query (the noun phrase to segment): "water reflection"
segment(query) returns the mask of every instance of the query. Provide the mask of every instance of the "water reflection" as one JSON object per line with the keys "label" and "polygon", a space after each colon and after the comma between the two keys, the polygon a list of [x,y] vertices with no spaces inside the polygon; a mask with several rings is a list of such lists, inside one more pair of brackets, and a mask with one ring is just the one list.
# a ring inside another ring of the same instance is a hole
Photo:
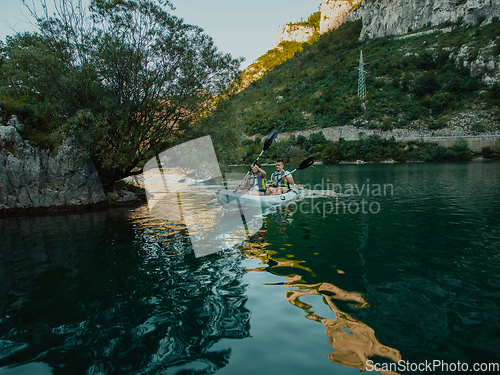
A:
{"label": "water reflection", "polygon": [[[342,311],[335,305],[334,300],[350,301],[358,303],[358,308],[367,307],[367,302],[361,294],[354,292],[348,292],[328,283],[321,283],[312,285],[300,284],[299,278],[291,279],[285,285],[293,289],[286,292],[286,298],[290,303],[306,312],[306,318],[322,323],[325,327],[325,333],[334,351],[327,356],[331,361],[340,365],[359,369],[365,371],[367,361],[374,356],[383,357],[395,362],[401,360],[400,351],[381,344],[377,339],[372,328]],[[312,306],[302,302],[298,298],[307,295],[320,295],[334,314],[334,319],[322,317],[312,311]],[[382,371],[382,373],[392,373]]]}
{"label": "water reflection", "polygon": [[213,255],[200,261],[195,258],[182,225],[163,223],[146,215],[147,206],[134,211],[117,209],[95,213],[52,217],[1,219],[1,234],[7,250],[0,252],[0,315],[0,367],[5,371],[12,366],[35,362],[45,369],[51,368],[54,374],[157,373],[169,369],[175,372],[195,370],[199,373],[211,373],[228,364],[231,348],[211,350],[212,345],[224,338],[243,338],[249,336],[250,313],[245,307],[247,286],[240,280],[246,271],[241,265],[242,256],[235,250]]}
{"label": "water reflection", "polygon": [[[265,224],[249,243],[239,249],[248,256],[260,258],[263,264],[267,264],[268,268],[255,268],[250,271],[265,272],[270,272],[284,277],[288,280],[284,283],[287,289],[285,297],[291,304],[303,310],[306,318],[323,324],[325,328],[325,333],[333,350],[328,356],[331,361],[340,365],[365,371],[367,361],[374,357],[382,357],[388,361],[397,362],[401,360],[401,355],[398,350],[381,344],[376,337],[374,330],[364,323],[338,308],[338,301],[348,302],[353,307],[357,309],[364,309],[369,307],[368,303],[363,295],[357,292],[348,292],[328,282],[323,282],[312,284],[307,284],[302,274],[314,275],[314,271],[303,265],[303,261],[299,259],[282,258],[278,252],[269,249],[267,224],[273,222],[280,233],[290,229],[290,224],[293,220],[294,211],[281,207],[266,216]],[[313,306],[300,300],[300,298],[311,295],[320,295],[334,317],[321,316],[313,310]],[[392,372],[381,371],[385,374],[392,374]]]}

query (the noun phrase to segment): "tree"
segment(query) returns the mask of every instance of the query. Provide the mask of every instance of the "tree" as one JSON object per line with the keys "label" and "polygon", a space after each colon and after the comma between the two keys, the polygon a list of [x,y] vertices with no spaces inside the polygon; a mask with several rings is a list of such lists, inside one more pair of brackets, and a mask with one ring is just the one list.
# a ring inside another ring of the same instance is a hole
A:
{"label": "tree", "polygon": [[[214,149],[217,155],[219,165],[224,172],[228,171],[232,165],[238,164],[242,161],[245,151],[242,147],[241,142],[243,138],[243,125],[234,107],[234,102],[230,100],[231,96],[227,97],[219,96],[216,108],[210,113],[202,117],[192,126],[187,131],[186,136],[191,139],[203,136],[207,134],[211,136]],[[260,137],[257,137],[255,143],[259,144],[260,149],[257,153],[262,149]]]}
{"label": "tree", "polygon": [[500,139],[497,139],[492,149],[492,157],[496,159],[500,159]]}
{"label": "tree", "polygon": [[88,13],[80,0],[54,0],[56,12],[53,17],[48,14],[46,0],[40,0],[43,10],[42,14],[37,14],[33,6],[28,7],[37,24],[37,33],[18,35],[7,40],[2,68],[2,94],[32,103],[39,109],[45,123],[56,124],[57,129],[66,136],[72,137],[83,150],[82,156],[91,157],[104,183],[111,186],[114,182],[134,173],[133,169],[154,155],[177,142],[189,127],[201,114],[205,115],[213,109],[214,98],[223,91],[237,74],[241,60],[219,52],[211,39],[199,27],[186,24],[168,12],[174,9],[169,0],[90,0]]}
{"label": "tree", "polygon": [[451,150],[456,157],[460,160],[470,160],[473,158],[473,154],[470,150],[468,145],[464,138],[460,138],[456,140],[454,144],[451,148]]}
{"label": "tree", "polygon": [[424,73],[417,78],[416,77],[415,83],[414,92],[416,96],[422,97],[426,95],[430,95],[436,91],[438,91],[440,87],[438,80],[435,73],[433,71]]}
{"label": "tree", "polygon": [[330,144],[324,148],[321,154],[321,159],[324,164],[335,164],[339,163],[340,159],[339,151],[338,146],[337,144]]}

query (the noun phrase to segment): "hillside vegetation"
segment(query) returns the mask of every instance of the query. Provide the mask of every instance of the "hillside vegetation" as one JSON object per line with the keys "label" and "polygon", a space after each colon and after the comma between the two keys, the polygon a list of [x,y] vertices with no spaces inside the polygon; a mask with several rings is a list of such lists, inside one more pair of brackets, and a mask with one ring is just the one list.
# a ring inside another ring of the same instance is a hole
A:
{"label": "hillside vegetation", "polygon": [[[500,51],[500,22],[495,18],[491,24],[481,25],[481,19],[473,26],[445,23],[432,33],[417,35],[408,38],[388,37],[371,40],[359,41],[362,21],[346,22],[340,27],[321,36],[313,43],[295,43],[293,56],[286,58],[279,47],[257,61],[266,65],[268,73],[234,96],[232,100],[240,115],[247,134],[266,134],[274,128],[283,131],[354,124],[361,127],[387,129],[404,127],[435,129],[447,126],[451,115],[458,112],[471,111],[489,114],[492,121],[483,121],[473,125],[480,131],[498,129],[500,110],[500,86],[496,84],[488,86],[481,81],[485,74],[492,73],[487,65],[475,70],[472,76],[470,66],[464,66],[464,61],[474,61],[479,56],[498,59]],[[361,49],[369,72],[366,78],[367,96],[365,110],[357,96],[358,73],[357,69]]]}
{"label": "hillside vegetation", "polygon": [[301,52],[305,46],[310,45],[315,42],[316,42],[319,36],[319,27],[321,12],[319,11],[309,16],[307,20],[287,24],[291,25],[313,27],[316,31],[311,39],[307,42],[302,43],[293,41],[283,41],[275,48],[268,51],[245,69],[241,74],[239,78],[233,86],[233,90],[241,90],[245,88],[251,83],[259,79],[279,65],[285,62],[297,53]]}

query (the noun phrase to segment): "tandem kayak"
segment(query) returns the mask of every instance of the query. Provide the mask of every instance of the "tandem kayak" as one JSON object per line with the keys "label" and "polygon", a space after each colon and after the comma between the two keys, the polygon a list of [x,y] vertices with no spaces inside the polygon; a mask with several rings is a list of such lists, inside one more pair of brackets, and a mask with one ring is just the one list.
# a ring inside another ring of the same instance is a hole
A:
{"label": "tandem kayak", "polygon": [[296,190],[292,189],[285,193],[278,195],[266,195],[262,196],[246,194],[227,190],[220,190],[215,193],[219,204],[224,208],[255,207],[255,206],[268,207],[281,204],[285,204],[298,197],[299,194]]}

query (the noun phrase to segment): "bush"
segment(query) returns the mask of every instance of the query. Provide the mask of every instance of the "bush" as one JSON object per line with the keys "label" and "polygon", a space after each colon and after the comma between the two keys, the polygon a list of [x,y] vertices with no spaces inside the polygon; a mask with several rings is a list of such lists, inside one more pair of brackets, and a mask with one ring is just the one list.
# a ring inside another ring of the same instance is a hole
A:
{"label": "bush", "polygon": [[481,150],[480,154],[485,158],[491,159],[494,158],[493,153],[493,151],[491,147],[489,146],[485,147],[482,147]]}
{"label": "bush", "polygon": [[416,63],[417,68],[428,71],[434,69],[436,65],[430,52],[424,50],[418,57]]}
{"label": "bush", "polygon": [[497,139],[492,149],[492,157],[496,159],[500,159],[500,139]]}
{"label": "bush", "polygon": [[440,86],[435,73],[433,72],[429,72],[421,75],[415,81],[415,86],[413,91],[416,96],[422,97],[426,95],[429,95],[439,90]]}
{"label": "bush", "polygon": [[321,154],[321,161],[325,164],[336,164],[340,162],[338,145],[336,144],[332,144],[327,146],[326,146]]}
{"label": "bush", "polygon": [[467,143],[464,138],[459,138],[452,147],[451,150],[455,156],[456,157],[460,160],[471,160],[473,157],[473,153],[471,152]]}

